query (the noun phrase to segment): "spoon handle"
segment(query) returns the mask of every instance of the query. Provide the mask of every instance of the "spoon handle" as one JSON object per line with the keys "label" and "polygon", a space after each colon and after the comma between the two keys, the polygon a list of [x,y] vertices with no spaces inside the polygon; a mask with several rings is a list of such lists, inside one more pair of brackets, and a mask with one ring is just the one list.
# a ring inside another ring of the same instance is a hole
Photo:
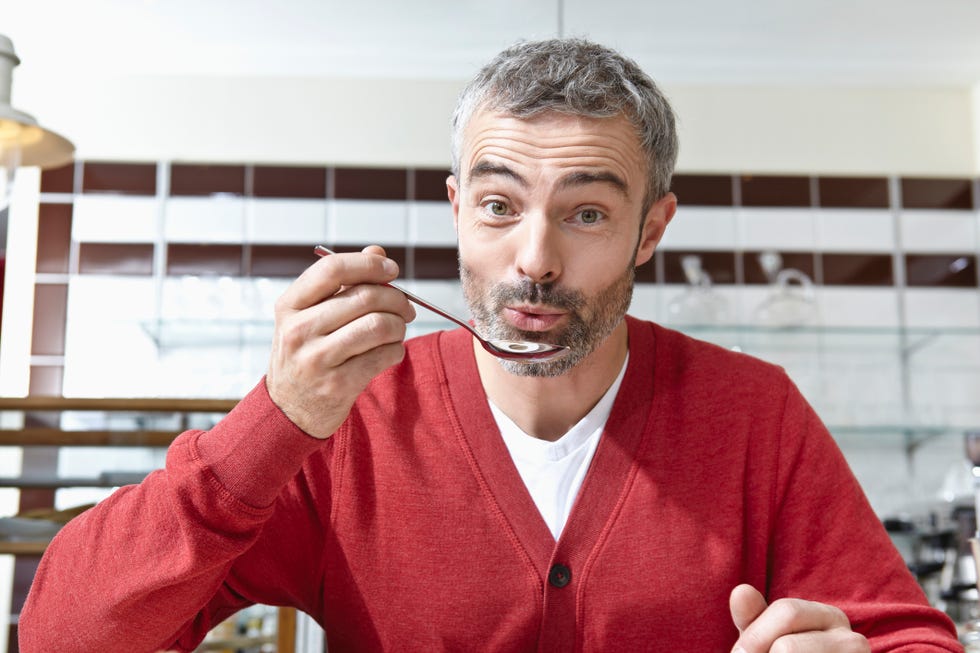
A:
{"label": "spoon handle", "polygon": [[[468,330],[474,335],[479,337],[476,331],[470,324],[458,317],[421,298],[397,284],[391,282],[383,284],[403,293],[407,299],[452,322]],[[314,252],[321,257],[336,253],[322,245],[318,245],[314,248]]]}

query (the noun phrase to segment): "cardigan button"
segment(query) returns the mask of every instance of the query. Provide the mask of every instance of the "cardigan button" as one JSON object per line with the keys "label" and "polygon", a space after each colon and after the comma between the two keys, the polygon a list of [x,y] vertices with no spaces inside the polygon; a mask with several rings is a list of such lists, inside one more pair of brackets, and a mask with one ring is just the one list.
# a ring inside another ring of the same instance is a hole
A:
{"label": "cardigan button", "polygon": [[562,588],[568,585],[571,579],[571,571],[567,566],[560,564],[556,564],[551,567],[548,576],[548,583],[557,588]]}

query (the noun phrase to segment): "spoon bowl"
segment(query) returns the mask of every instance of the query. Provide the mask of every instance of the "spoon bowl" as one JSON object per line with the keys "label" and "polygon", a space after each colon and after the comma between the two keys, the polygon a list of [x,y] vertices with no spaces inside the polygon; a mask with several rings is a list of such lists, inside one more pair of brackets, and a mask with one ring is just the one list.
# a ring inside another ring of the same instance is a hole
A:
{"label": "spoon bowl", "polygon": [[[484,338],[466,321],[450,313],[423,299],[394,283],[383,284],[402,292],[411,301],[468,330],[486,351],[495,356],[504,359],[519,362],[546,362],[566,355],[569,351],[568,347],[559,345],[528,341]],[[315,253],[321,257],[335,253],[322,245],[317,245],[314,249]]]}

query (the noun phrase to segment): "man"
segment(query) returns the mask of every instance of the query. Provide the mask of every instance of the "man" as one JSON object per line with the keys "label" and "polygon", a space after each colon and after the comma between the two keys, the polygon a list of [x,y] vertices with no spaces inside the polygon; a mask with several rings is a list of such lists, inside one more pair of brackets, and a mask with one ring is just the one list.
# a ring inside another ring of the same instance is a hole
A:
{"label": "man", "polygon": [[331,652],[384,650],[467,651],[951,651],[960,650],[950,620],[929,606],[875,517],[826,430],[784,374],[773,366],[628,317],[634,268],[649,260],[676,208],[669,186],[677,148],[672,110],[650,78],[617,53],[581,40],[517,44],[492,61],[463,92],[454,120],[454,161],[448,189],[458,235],[461,281],[478,329],[488,336],[567,344],[571,353],[553,363],[501,363],[459,329],[402,343],[414,311],[401,293],[383,285],[398,272],[380,248],[320,259],[290,287],[278,303],[271,361],[267,378],[210,432],[185,432],[171,447],[166,467],[137,487],[125,488],[63,529],[43,560],[20,624],[22,651],[191,650],[213,624],[251,602],[298,606],[324,624]]}

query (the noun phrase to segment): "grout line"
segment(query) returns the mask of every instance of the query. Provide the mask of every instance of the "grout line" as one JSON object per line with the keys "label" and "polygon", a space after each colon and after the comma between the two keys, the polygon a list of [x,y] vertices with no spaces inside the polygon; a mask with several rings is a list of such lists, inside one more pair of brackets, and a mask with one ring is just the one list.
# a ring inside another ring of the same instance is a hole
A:
{"label": "grout line", "polygon": [[823,286],[824,279],[822,242],[820,236],[822,232],[820,224],[820,203],[819,178],[815,175],[811,175],[809,179],[811,203],[811,213],[813,217],[811,231],[813,246],[811,254],[814,274],[813,281],[819,292],[819,287]]}
{"label": "grout line", "polygon": [[156,193],[155,197],[157,209],[156,237],[154,241],[154,251],[152,267],[153,289],[155,300],[155,317],[158,322],[163,320],[164,283],[166,272],[168,254],[166,238],[166,210],[170,189],[171,161],[158,161],[156,171]]}
{"label": "grout line", "polygon": [[416,238],[413,237],[412,232],[413,223],[412,216],[416,193],[416,176],[414,168],[407,168],[405,172],[406,176],[406,193],[407,199],[405,207],[404,220],[403,224],[405,237],[405,265],[406,269],[404,275],[406,279],[415,279],[415,246]]}

